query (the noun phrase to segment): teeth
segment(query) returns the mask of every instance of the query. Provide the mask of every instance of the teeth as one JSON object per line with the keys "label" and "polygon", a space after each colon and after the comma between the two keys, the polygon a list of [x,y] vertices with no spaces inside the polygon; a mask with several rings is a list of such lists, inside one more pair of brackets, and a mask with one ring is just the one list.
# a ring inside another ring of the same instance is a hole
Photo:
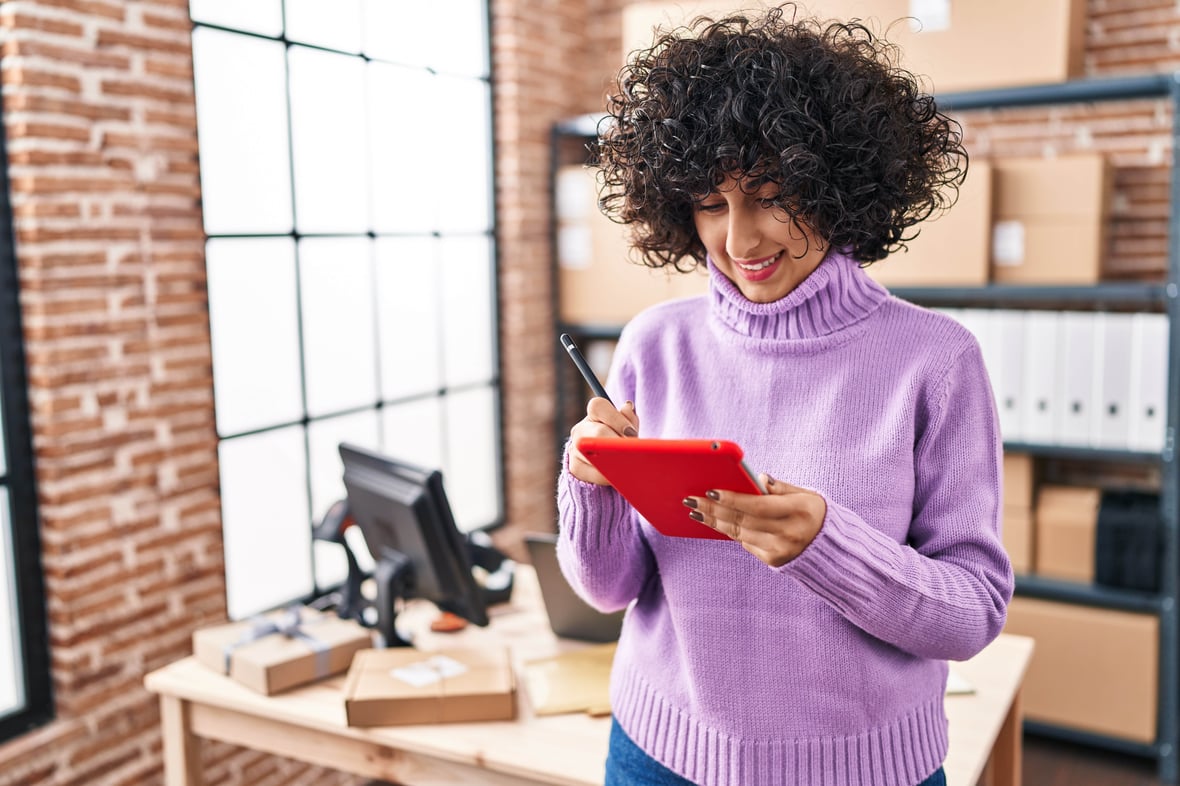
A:
{"label": "teeth", "polygon": [[749,265],[738,263],[741,268],[752,272],[756,272],[764,269],[775,263],[781,254],[781,252],[757,264]]}

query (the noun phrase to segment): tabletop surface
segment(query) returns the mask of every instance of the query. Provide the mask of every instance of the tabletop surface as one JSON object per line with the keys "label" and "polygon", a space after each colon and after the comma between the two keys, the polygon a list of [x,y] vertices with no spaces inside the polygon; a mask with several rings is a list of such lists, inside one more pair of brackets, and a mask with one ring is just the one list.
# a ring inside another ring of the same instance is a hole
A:
{"label": "tabletop surface", "polygon": [[[553,783],[588,786],[602,784],[610,719],[576,713],[538,717],[534,712],[520,676],[525,662],[590,645],[555,637],[547,624],[532,568],[520,565],[511,601],[491,609],[492,623],[487,629],[471,626],[457,634],[432,633],[427,626],[437,611],[426,603],[412,603],[399,617],[415,634],[415,647],[427,651],[457,646],[503,645],[509,647],[518,678],[518,718],[514,721],[388,727],[361,729],[346,726],[341,690],[344,674],[267,698],[211,670],[189,656],[146,676],[145,686],[152,692],[290,723],[338,736],[366,740],[456,762],[464,762]],[[949,786],[975,786],[1025,672],[1033,647],[1031,638],[1003,634],[971,661],[951,663],[951,668],[974,688],[974,693],[946,696],[946,708],[950,726],[950,748],[945,764]]]}

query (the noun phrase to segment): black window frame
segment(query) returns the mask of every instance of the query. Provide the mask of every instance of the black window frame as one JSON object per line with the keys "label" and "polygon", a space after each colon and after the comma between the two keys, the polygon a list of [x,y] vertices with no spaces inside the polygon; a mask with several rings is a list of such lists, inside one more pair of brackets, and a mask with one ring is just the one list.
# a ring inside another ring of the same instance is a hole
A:
{"label": "black window frame", "polygon": [[3,420],[5,471],[0,473],[0,485],[8,489],[15,594],[19,643],[19,665],[23,669],[24,707],[0,718],[0,743],[11,740],[54,719],[44,578],[32,443],[24,343],[19,294],[19,277],[15,248],[7,150],[7,135],[0,108],[0,373],[0,416]]}

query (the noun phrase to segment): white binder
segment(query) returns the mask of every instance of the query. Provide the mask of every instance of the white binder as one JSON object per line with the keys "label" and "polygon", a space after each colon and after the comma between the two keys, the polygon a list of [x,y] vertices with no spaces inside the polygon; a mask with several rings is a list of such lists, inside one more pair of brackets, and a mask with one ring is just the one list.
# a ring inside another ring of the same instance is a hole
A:
{"label": "white binder", "polygon": [[1094,446],[1109,449],[1128,449],[1130,440],[1130,419],[1133,331],[1134,314],[1103,312],[1098,315],[1100,352],[1097,373],[1097,393],[1092,432]]}
{"label": "white binder", "polygon": [[997,310],[992,314],[993,323],[989,332],[996,351],[995,368],[993,379],[1002,437],[1005,442],[1019,442],[1024,440],[1022,417],[1024,408],[1023,399],[1023,383],[1025,348],[1025,324],[1026,312],[1014,310]]}
{"label": "white binder", "polygon": [[1096,379],[1097,357],[1100,347],[1097,341],[1097,313],[1069,311],[1061,313],[1060,348],[1056,389],[1057,397],[1052,442],[1065,445],[1087,446],[1091,444],[1094,400],[1097,384]]}
{"label": "white binder", "polygon": [[1059,336],[1060,314],[1056,311],[1027,311],[1024,320],[1024,360],[1022,373],[1020,426],[1023,442],[1047,444],[1054,439],[1054,420],[1059,402],[1057,391],[1057,367],[1059,360]]}
{"label": "white binder", "polygon": [[1166,315],[1157,313],[1138,313],[1133,315],[1132,331],[1129,441],[1130,449],[1154,452],[1163,451],[1167,409],[1167,384],[1169,323]]}

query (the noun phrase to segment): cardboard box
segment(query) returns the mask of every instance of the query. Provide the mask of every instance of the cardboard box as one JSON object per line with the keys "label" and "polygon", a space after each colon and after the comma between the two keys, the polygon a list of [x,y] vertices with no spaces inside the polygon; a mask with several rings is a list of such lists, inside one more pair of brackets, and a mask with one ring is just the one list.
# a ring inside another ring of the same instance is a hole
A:
{"label": "cardboard box", "polygon": [[557,175],[557,249],[559,276],[559,319],[572,324],[616,326],[624,324],[645,308],[665,300],[702,294],[708,291],[708,274],[703,266],[695,272],[681,273],[669,268],[652,269],[637,261],[640,255],[631,248],[628,226],[616,224],[600,212],[597,206],[598,193],[593,170],[579,165],[561,167]]}
{"label": "cardboard box", "polygon": [[516,716],[516,681],[507,649],[448,649],[426,652],[410,648],[389,648],[358,653],[350,669],[343,690],[348,726],[362,727],[473,721],[510,720]]}
{"label": "cardboard box", "polygon": [[1003,457],[1003,503],[1006,508],[1017,508],[1031,511],[1034,504],[1035,476],[1034,471],[1035,465],[1033,457],[1029,454],[1005,451]]}
{"label": "cardboard box", "polygon": [[[942,93],[1010,86],[1061,82],[1082,75],[1086,16],[1086,0],[1038,0],[1034,4],[1017,0],[800,0],[800,13],[827,19],[863,19],[872,30],[898,46],[903,67],[930,78],[932,91]],[[683,0],[676,2],[639,2],[623,7],[623,53],[650,44],[652,26],[678,23],[700,14],[766,7],[767,2],[732,0]]]}
{"label": "cardboard box", "polygon": [[1043,159],[1015,158],[994,160],[995,216],[992,232],[992,279],[999,283],[1082,285],[1097,283],[1102,277],[1103,261],[1107,254],[1108,221],[1112,179],[1110,169],[1103,154],[1082,154]]}
{"label": "cardboard box", "polygon": [[973,161],[955,204],[945,213],[931,217],[917,225],[918,236],[907,244],[907,249],[890,254],[886,259],[868,266],[867,271],[877,281],[887,286],[977,286],[987,284],[990,275],[993,189],[991,164],[986,161]]}
{"label": "cardboard box", "polygon": [[373,631],[355,622],[303,607],[299,607],[248,620],[194,630],[192,639],[194,654],[202,664],[239,682],[260,693],[268,695],[347,671],[355,653],[373,647]]}
{"label": "cardboard box", "polygon": [[1018,574],[1025,574],[1033,571],[1035,550],[1033,526],[1033,515],[1031,509],[1005,507],[1003,511],[1002,532],[1002,543],[1009,556],[1014,572]]}
{"label": "cardboard box", "polygon": [[1095,548],[1098,514],[1101,501],[1101,489],[1086,487],[1044,486],[1039,490],[1035,518],[1035,560],[1036,572],[1047,577],[1084,582],[1093,582],[1095,574]]}
{"label": "cardboard box", "polygon": [[1036,645],[1023,688],[1024,710],[1029,719],[1144,743],[1155,742],[1158,695],[1159,624],[1154,615],[1095,608],[1017,596],[1010,604],[1005,632],[1033,637]]}

